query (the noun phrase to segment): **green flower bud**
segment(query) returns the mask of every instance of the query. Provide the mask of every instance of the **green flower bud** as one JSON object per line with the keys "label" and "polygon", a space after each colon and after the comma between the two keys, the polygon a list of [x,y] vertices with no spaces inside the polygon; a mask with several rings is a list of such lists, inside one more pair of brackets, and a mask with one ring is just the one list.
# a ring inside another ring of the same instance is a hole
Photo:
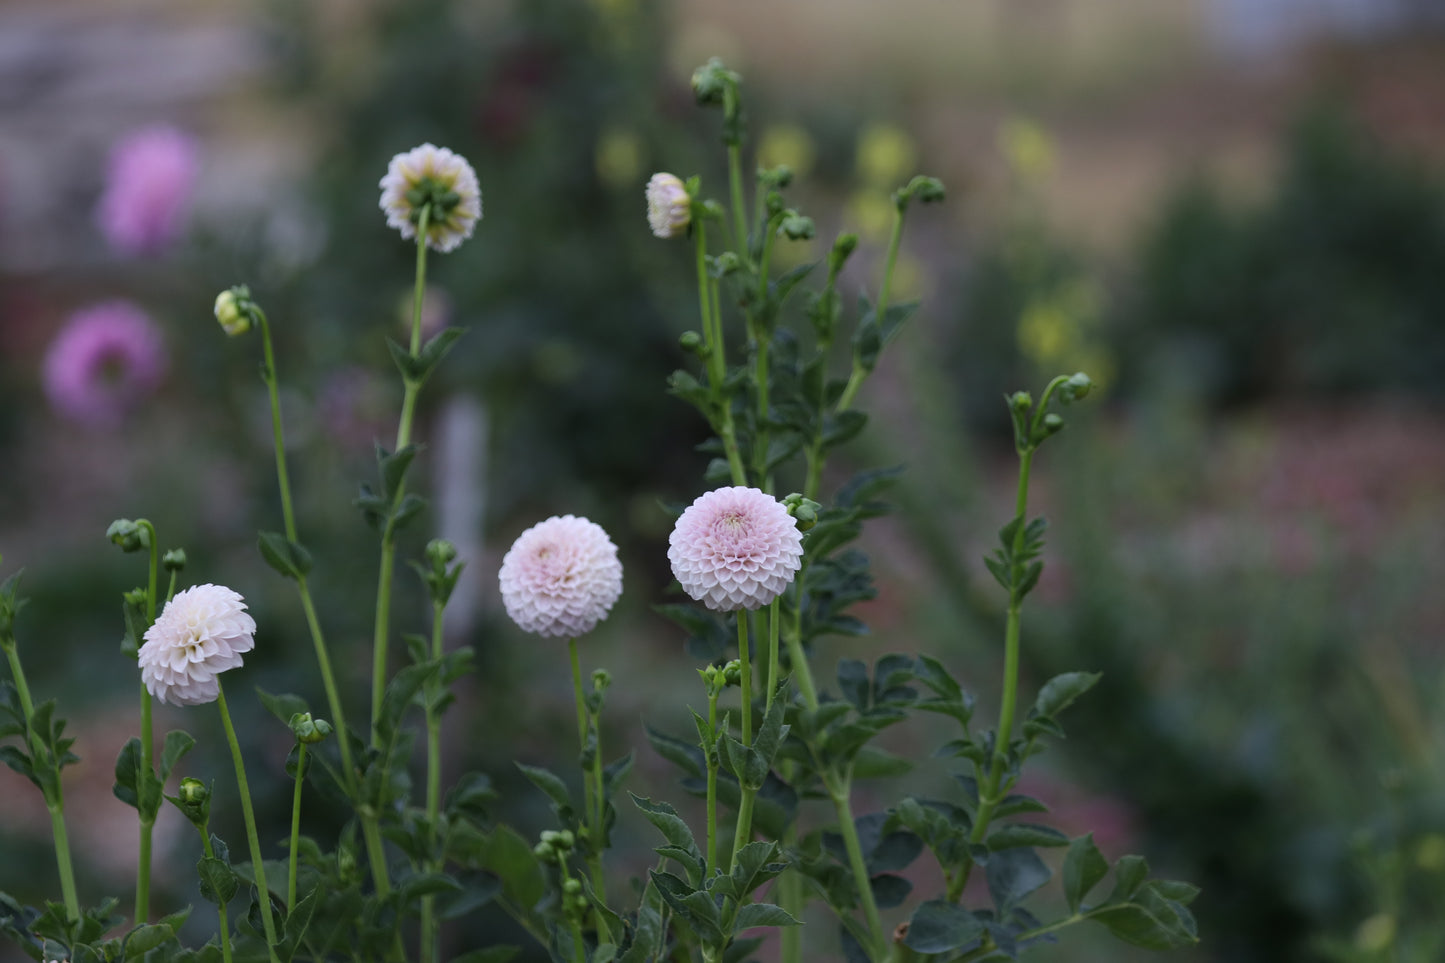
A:
{"label": "green flower bud", "polygon": [[843,234],[836,239],[829,255],[829,270],[834,274],[838,273],[856,248],[858,243],[858,238],[856,234]]}
{"label": "green flower bud", "polygon": [[562,850],[571,850],[575,845],[575,838],[572,832],[568,830],[562,830],[557,835],[555,845]]}
{"label": "green flower bud", "polygon": [[563,884],[563,892],[569,895],[575,895],[582,893],[582,884],[578,879],[569,877]]}
{"label": "green flower bud", "polygon": [[679,340],[679,345],[685,350],[695,355],[701,359],[705,359],[710,353],[709,349],[700,333],[693,330],[684,331]]}
{"label": "green flower bud", "polygon": [[443,568],[457,557],[458,553],[454,544],[444,539],[432,539],[427,544],[425,550],[426,557],[438,568]]}
{"label": "green flower bud", "polygon": [[946,195],[945,189],[941,181],[936,178],[921,175],[916,177],[911,181],[908,189],[914,197],[922,203],[940,203],[945,199]]}
{"label": "green flower bud", "polygon": [[814,527],[817,521],[817,514],[822,507],[820,503],[807,498],[800,493],[794,492],[785,497],[782,501],[783,505],[796,520],[798,529],[805,532]]}
{"label": "green flower bud", "polygon": [[811,239],[815,233],[815,225],[811,218],[794,213],[784,218],[780,230],[787,237],[792,240],[802,240]]}
{"label": "green flower bud", "polygon": [[759,180],[764,185],[777,188],[786,188],[791,184],[794,174],[790,166],[783,163],[773,168],[759,171]]}
{"label": "green flower bud", "polygon": [[234,337],[248,332],[252,324],[251,316],[246,307],[248,291],[243,285],[220,292],[216,299],[214,306],[214,315],[227,335]]}
{"label": "green flower bud", "polygon": [[300,743],[309,745],[320,743],[332,733],[333,729],[331,725],[323,719],[313,719],[310,713],[296,713],[290,719],[289,726]]}
{"label": "green flower bud", "polygon": [[723,668],[723,677],[726,685],[733,686],[741,685],[741,677],[740,660],[734,659],[725,664]]}
{"label": "green flower bud", "polygon": [[691,83],[696,101],[700,106],[723,106],[725,99],[725,94],[729,85],[737,81],[737,75],[727,69],[719,58],[713,58],[693,72]]}
{"label": "green flower bud", "polygon": [[1089,394],[1093,387],[1093,382],[1085,372],[1078,372],[1071,376],[1061,385],[1059,390],[1062,398],[1066,401],[1081,400]]}
{"label": "green flower bud", "polygon": [[555,855],[552,845],[544,840],[533,847],[533,852],[534,856],[543,861],[550,861]]}
{"label": "green flower bud", "polygon": [[610,686],[612,679],[611,674],[605,669],[599,668],[594,670],[591,676],[593,687],[599,694],[605,691]]}
{"label": "green flower bud", "polygon": [[175,797],[168,797],[196,827],[204,829],[208,823],[211,794],[210,786],[197,779],[188,777],[182,780]]}
{"label": "green flower bud", "polygon": [[106,536],[126,553],[136,552],[150,547],[149,529],[128,519],[117,519],[111,523],[106,532]]}
{"label": "green flower bud", "polygon": [[713,258],[713,271],[714,277],[719,278],[727,277],[741,268],[741,260],[735,252],[727,251]]}
{"label": "green flower bud", "polygon": [[145,589],[141,588],[137,588],[123,593],[123,600],[127,605],[138,606],[144,606],[147,599],[147,594]]}
{"label": "green flower bud", "polygon": [[167,572],[176,572],[184,569],[187,563],[187,555],[183,549],[173,549],[165,552],[162,558],[162,565]]}
{"label": "green flower bud", "polygon": [[1062,417],[1055,413],[1051,412],[1044,416],[1042,423],[1042,427],[1047,435],[1055,434],[1063,428],[1065,423]]}
{"label": "green flower bud", "polygon": [[1018,391],[1009,397],[1009,403],[1012,410],[1018,413],[1024,413],[1030,410],[1033,405],[1033,400],[1029,392],[1025,391]]}

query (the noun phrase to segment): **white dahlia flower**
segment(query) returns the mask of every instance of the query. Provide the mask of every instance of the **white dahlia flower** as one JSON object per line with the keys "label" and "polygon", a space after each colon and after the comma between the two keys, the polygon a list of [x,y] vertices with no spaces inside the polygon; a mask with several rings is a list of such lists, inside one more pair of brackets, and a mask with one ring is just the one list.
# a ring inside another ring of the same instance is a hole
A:
{"label": "white dahlia flower", "polygon": [[675,576],[688,596],[717,611],[754,610],[772,602],[793,580],[801,565],[802,537],[793,518],[778,500],[758,489],[738,486],[721,488],[701,495],[678,519],[670,538],[668,556]]}
{"label": "white dahlia flower", "polygon": [[145,633],[145,643],[137,653],[143,681],[148,691],[161,702],[182,705],[200,705],[215,701],[219,696],[218,673],[243,665],[241,655],[253,648],[256,623],[247,612],[243,597],[229,588],[212,584],[201,584],[179,592],[169,601],[156,621]]}
{"label": "white dahlia flower", "polygon": [[500,587],[507,614],[525,631],[548,637],[577,637],[590,631],[605,617],[622,592],[622,570],[615,545],[601,527],[587,519],[570,515],[554,516],[522,532],[504,557],[499,574]]}
{"label": "white dahlia flower", "polygon": [[443,253],[452,251],[471,235],[474,225],[482,216],[481,194],[475,172],[465,159],[451,150],[426,143],[405,153],[394,156],[379,185],[382,189],[380,207],[386,213],[388,225],[398,230],[408,240],[415,239],[422,208],[430,204],[426,244],[431,248]]}
{"label": "white dahlia flower", "polygon": [[683,183],[678,177],[669,173],[656,173],[650,179],[645,189],[648,211],[648,221],[653,234],[657,237],[665,239],[681,236],[688,227],[691,217],[691,200]]}

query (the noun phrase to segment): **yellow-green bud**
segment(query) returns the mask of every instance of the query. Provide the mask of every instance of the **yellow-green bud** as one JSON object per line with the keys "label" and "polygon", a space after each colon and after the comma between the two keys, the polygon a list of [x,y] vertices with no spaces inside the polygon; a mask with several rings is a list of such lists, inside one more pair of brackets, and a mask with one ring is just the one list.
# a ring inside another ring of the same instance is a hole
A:
{"label": "yellow-green bud", "polygon": [[209,787],[198,779],[187,777],[182,780],[179,787],[178,796],[183,802],[189,805],[200,805],[207,801],[210,795]]}
{"label": "yellow-green bud", "polygon": [[568,878],[563,885],[563,891],[570,896],[582,893],[582,885],[580,881],[574,878]]}
{"label": "yellow-green bud", "polygon": [[289,725],[299,742],[305,744],[316,744],[321,742],[331,734],[333,730],[331,725],[324,719],[313,719],[310,713],[297,713],[292,716]]}
{"label": "yellow-green bud", "polygon": [[215,317],[227,335],[234,337],[249,332],[251,325],[251,318],[249,312],[245,311],[235,288],[223,291],[217,296],[214,307]]}

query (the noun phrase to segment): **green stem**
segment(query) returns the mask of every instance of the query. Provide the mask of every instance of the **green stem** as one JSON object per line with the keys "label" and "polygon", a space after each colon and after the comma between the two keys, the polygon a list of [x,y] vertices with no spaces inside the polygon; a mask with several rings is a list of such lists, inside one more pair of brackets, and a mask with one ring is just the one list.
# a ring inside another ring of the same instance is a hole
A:
{"label": "green stem", "polygon": [[808,659],[801,640],[802,606],[802,586],[807,570],[807,562],[804,560],[803,567],[795,581],[797,596],[794,624],[785,639],[790,658],[791,675],[797,686],[807,708],[814,710],[818,709],[819,702]]}
{"label": "green stem", "polygon": [[[219,936],[222,954],[222,963],[231,963],[231,948],[227,909],[225,902],[219,902],[218,906],[219,928]],[[207,858],[215,858],[207,827],[198,827],[203,843],[203,850]]]}
{"label": "green stem", "polygon": [[174,596],[176,587],[178,572],[174,570],[170,571],[166,601],[168,604]]}
{"label": "green stem", "polygon": [[708,693],[708,723],[709,741],[702,746],[707,764],[707,793],[706,798],[707,820],[707,875],[709,879],[718,867],[717,854],[717,775],[720,761],[718,757],[716,743],[718,691],[710,685]]}
{"label": "green stem", "polygon": [[[435,707],[436,699],[428,699],[426,706],[427,746],[427,767],[426,809],[429,831],[435,835],[439,817],[441,770],[440,719]],[[421,906],[420,935],[420,963],[437,963],[439,946],[439,922],[435,917],[435,897],[429,894],[423,898]],[[443,656],[445,602],[434,601],[431,647],[431,657],[438,662]],[[430,861],[430,870],[440,872],[445,857],[439,856]]]}
{"label": "green stem", "polygon": [[242,755],[229,712],[223,689],[217,679],[218,689],[217,702],[227,739],[231,750],[248,837],[255,882],[259,891],[259,900],[269,956],[272,963],[280,963],[275,951],[276,933],[270,903],[270,893],[265,877],[264,862],[262,857],[250,793]]}
{"label": "green stem", "polygon": [[[890,298],[892,282],[903,229],[905,208],[895,205],[895,213],[881,288],[877,305],[874,309],[876,319],[881,324],[885,317]],[[856,394],[868,373],[855,359],[848,381],[836,407],[836,411],[841,412],[849,409]]]}
{"label": "green stem", "polygon": [[722,390],[726,375],[725,344],[716,294],[716,285],[708,275],[706,268],[706,224],[699,219],[694,225],[696,271],[699,289],[699,302],[704,341],[708,351],[706,362],[710,390],[716,410],[717,423],[715,427],[723,441],[729,465],[735,484],[746,485],[746,478],[737,441],[730,403]]}
{"label": "green stem", "polygon": [[[153,820],[147,820],[146,813],[140,812],[140,836],[134,918],[135,925],[146,923],[149,917],[149,896],[152,856]],[[153,772],[153,727],[152,696],[142,682],[140,686],[141,704],[141,726],[142,764],[146,773]]]}
{"label": "green stem", "polygon": [[[593,763],[593,773],[583,772],[584,804],[584,823],[588,829],[587,860],[595,891],[600,899],[605,899],[605,878],[601,862],[602,828],[600,817],[602,810],[600,768],[597,764],[600,758],[600,738],[594,746]],[[569,638],[569,651],[573,678],[576,709],[577,713],[580,751],[586,753],[589,725],[589,716],[586,704],[576,639]]]}
{"label": "green stem", "polygon": [[378,816],[364,808],[360,812],[363,835],[377,895],[383,899],[390,894],[391,888],[383,841],[379,829]]}
{"label": "green stem", "polygon": [[49,809],[52,825],[54,845],[63,898],[69,918],[77,922],[81,916],[63,809],[63,800],[57,788],[57,799]]}
{"label": "green stem", "polygon": [[[802,881],[796,870],[790,868],[784,871],[778,882],[779,896],[779,905],[788,913],[796,919],[802,920],[803,902]],[[802,926],[790,926],[782,928],[781,945],[781,963],[800,963],[802,943]],[[789,825],[783,844],[788,847],[795,842],[795,826]]]}
{"label": "green stem", "polygon": [[287,910],[294,910],[296,905],[296,897],[300,819],[306,757],[306,744],[298,741],[298,757],[291,817],[291,828],[289,846],[287,894]]}
{"label": "green stem", "polygon": [[770,606],[769,613],[769,641],[767,687],[765,705],[767,709],[771,708],[774,697],[774,692],[778,685],[780,677],[779,654],[780,620],[780,599],[775,597]]}
{"label": "green stem", "polygon": [[[746,258],[750,258],[747,218],[743,196],[740,143],[730,135],[727,148],[729,175],[730,200],[734,221],[735,238],[740,255]],[[729,128],[736,129],[736,125],[731,123],[739,108],[737,91],[730,83],[725,89],[725,116],[729,119]]]}
{"label": "green stem", "polygon": [[[70,919],[80,920],[80,911],[74,879],[73,867],[63,813],[63,793],[60,787],[60,771],[56,766],[56,799],[51,799],[46,793],[46,803],[51,815],[54,844],[63,897]],[[26,741],[33,760],[38,762],[42,743],[30,726],[34,711],[28,683],[18,653],[18,644],[13,634],[0,639],[0,646],[6,653],[24,717]]]}
{"label": "green stem", "polygon": [[735,870],[741,849],[751,841],[753,812],[757,790],[742,786],[736,826],[733,838],[729,872]]}
{"label": "green stem", "polygon": [[[352,764],[348,729],[345,715],[335,682],[328,649],[310,594],[305,575],[297,575],[296,584],[315,651],[332,719],[335,723],[347,792],[354,795],[355,773]],[[284,527],[288,541],[300,542],[291,494],[284,439],[284,435],[273,344],[266,315],[257,307],[263,344],[265,374],[272,414],[273,442]]]}
{"label": "green stem", "polygon": [[885,935],[861,847],[850,805],[850,780],[843,778],[840,783],[832,777],[825,776],[825,781],[834,805],[853,876],[864,911],[871,943],[868,956],[875,960],[881,959],[886,949]]}
{"label": "green stem", "polygon": [[[382,537],[373,645],[373,661],[371,694],[372,746],[378,745],[379,735],[377,729],[387,678],[390,603],[395,551],[395,533],[389,522]],[[425,287],[427,240],[430,206],[425,204],[421,209],[417,231],[417,245],[413,313],[408,353],[415,359],[421,347],[421,316]],[[399,451],[410,444],[417,398],[421,384],[408,376],[404,381],[404,396],[394,451]],[[392,496],[391,509],[395,510],[404,496],[405,484],[403,479]]]}
{"label": "green stem", "polygon": [[741,702],[741,741],[746,746],[752,746],[751,714],[752,710],[751,681],[751,662],[748,639],[748,614],[746,610],[737,610],[736,615],[738,637]]}

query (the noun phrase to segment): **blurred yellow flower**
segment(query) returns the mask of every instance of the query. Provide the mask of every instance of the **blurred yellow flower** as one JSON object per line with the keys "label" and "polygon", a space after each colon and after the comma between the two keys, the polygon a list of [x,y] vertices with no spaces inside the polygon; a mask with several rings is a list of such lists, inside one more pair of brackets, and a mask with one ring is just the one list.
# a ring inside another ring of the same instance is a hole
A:
{"label": "blurred yellow flower", "polygon": [[1052,172],[1055,160],[1055,146],[1053,140],[1042,127],[1032,121],[1021,119],[1012,119],[1002,124],[998,139],[999,147],[1012,171],[1022,178],[1028,180],[1042,179]]}
{"label": "blurred yellow flower", "polygon": [[1355,936],[1355,946],[1366,953],[1379,953],[1388,948],[1394,941],[1396,930],[1396,919],[1388,913],[1378,913],[1364,920],[1357,929]]}
{"label": "blurred yellow flower", "polygon": [[914,142],[908,134],[897,128],[883,123],[866,128],[860,136],[857,151],[857,170],[865,183],[890,192],[912,174],[916,161],[916,150]]}
{"label": "blurred yellow flower", "polygon": [[854,192],[847,205],[847,222],[854,227],[859,235],[869,240],[878,241],[886,239],[890,234],[895,211],[895,207],[887,193],[876,189],[865,189]]}
{"label": "blurred yellow flower", "polygon": [[812,137],[806,129],[796,125],[773,125],[763,131],[757,153],[758,166],[768,168],[786,164],[796,176],[804,176],[811,171],[815,158],[815,145]]}
{"label": "blurred yellow flower", "polygon": [[607,128],[600,134],[595,148],[594,163],[598,178],[607,187],[618,189],[631,188],[640,177],[642,148],[639,139],[633,131],[617,128]]}
{"label": "blurred yellow flower", "polygon": [[1052,298],[1042,298],[1030,302],[1025,308],[1019,321],[1017,332],[1019,350],[1030,360],[1040,365],[1048,365],[1058,360],[1073,339],[1069,317],[1059,302]]}

